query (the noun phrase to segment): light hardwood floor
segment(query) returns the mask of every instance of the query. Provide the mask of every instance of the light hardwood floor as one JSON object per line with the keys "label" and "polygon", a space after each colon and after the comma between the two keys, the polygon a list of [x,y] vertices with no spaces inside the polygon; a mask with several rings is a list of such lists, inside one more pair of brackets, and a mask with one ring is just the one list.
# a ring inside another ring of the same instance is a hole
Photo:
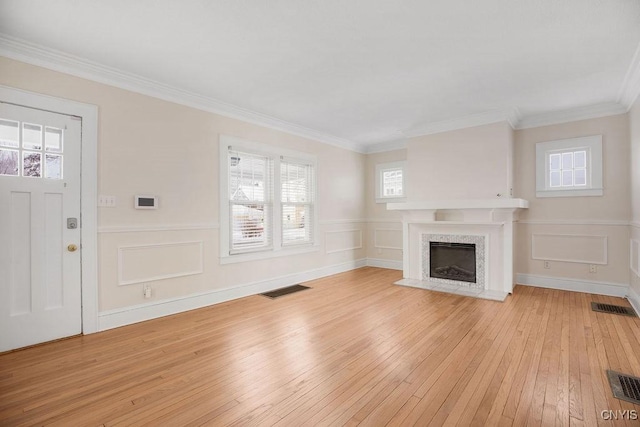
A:
{"label": "light hardwood floor", "polygon": [[[364,268],[307,283],[314,288],[274,300],[256,296],[100,333],[0,355],[0,425],[59,425],[63,426],[120,425],[233,425],[250,426],[357,425],[517,425],[604,425],[601,410],[636,410],[640,408],[612,397],[604,370],[613,369],[640,376],[640,319],[592,312],[590,301],[629,305],[623,299],[519,286],[504,304],[393,285],[401,272],[372,268]],[[618,421],[616,425],[639,425],[639,421]]]}

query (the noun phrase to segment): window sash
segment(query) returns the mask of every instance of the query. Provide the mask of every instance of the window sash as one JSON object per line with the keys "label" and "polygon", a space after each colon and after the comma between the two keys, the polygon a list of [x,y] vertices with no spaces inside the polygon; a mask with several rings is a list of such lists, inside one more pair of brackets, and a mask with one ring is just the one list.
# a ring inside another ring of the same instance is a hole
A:
{"label": "window sash", "polygon": [[381,172],[381,197],[384,198],[404,197],[403,178],[403,168],[398,168],[383,169]]}
{"label": "window sash", "polygon": [[282,246],[287,246],[314,243],[314,198],[315,190],[314,185],[315,169],[313,165],[303,161],[281,157],[280,165],[280,178],[281,240]]}
{"label": "window sash", "polygon": [[573,148],[569,150],[559,150],[549,151],[545,154],[547,171],[546,177],[548,190],[554,190],[579,189],[587,189],[591,187],[590,170],[589,166],[590,162],[590,150],[587,148]]}
{"label": "window sash", "polygon": [[273,197],[273,159],[265,155],[236,150],[229,147],[227,156],[229,211],[229,254],[268,250],[273,247],[273,231],[272,227],[273,209],[272,203]]}

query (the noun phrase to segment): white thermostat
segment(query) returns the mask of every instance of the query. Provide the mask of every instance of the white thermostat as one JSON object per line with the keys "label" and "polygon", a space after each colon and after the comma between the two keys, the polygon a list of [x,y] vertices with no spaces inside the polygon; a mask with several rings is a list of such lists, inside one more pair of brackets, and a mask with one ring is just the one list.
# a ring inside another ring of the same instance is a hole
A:
{"label": "white thermostat", "polygon": [[158,196],[140,195],[135,195],[135,203],[134,207],[137,209],[157,209],[158,205]]}

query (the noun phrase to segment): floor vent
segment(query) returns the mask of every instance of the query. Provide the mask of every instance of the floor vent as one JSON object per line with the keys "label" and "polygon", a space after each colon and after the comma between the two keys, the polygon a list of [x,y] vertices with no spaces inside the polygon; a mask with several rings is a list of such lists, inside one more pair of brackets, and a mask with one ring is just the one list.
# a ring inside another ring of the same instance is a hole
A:
{"label": "floor vent", "polygon": [[640,378],[631,376],[614,371],[606,370],[614,397],[639,405],[640,405]]}
{"label": "floor vent", "polygon": [[288,287],[277,289],[273,291],[262,293],[261,295],[274,299],[282,296],[297,292],[311,288],[301,285],[294,285]]}
{"label": "floor vent", "polygon": [[609,313],[636,317],[636,313],[634,311],[631,307],[620,306],[601,303],[593,302],[592,301],[591,306],[593,311]]}

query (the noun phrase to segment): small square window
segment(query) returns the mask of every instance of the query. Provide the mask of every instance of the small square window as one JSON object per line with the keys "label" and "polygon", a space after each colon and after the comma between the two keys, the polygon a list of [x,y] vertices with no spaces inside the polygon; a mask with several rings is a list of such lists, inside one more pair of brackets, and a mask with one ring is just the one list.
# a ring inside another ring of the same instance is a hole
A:
{"label": "small square window", "polygon": [[398,162],[386,163],[376,165],[376,174],[375,178],[376,184],[376,202],[380,203],[384,203],[392,201],[400,201],[406,197],[406,161],[400,161]]}
{"label": "small square window", "polygon": [[536,197],[598,196],[603,195],[602,174],[602,135],[555,141],[544,142],[536,144]]}

